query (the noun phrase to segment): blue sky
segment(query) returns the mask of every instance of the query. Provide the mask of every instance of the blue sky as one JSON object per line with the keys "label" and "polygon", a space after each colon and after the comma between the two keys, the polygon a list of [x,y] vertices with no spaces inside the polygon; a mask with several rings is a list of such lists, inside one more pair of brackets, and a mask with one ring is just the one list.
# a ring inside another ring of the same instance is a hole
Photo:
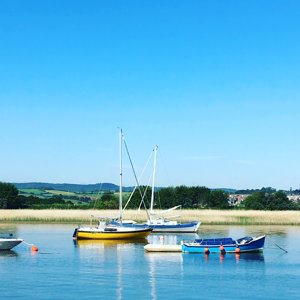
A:
{"label": "blue sky", "polygon": [[[300,1],[271,1],[1,1],[0,6],[0,158],[0,181],[13,182],[27,182],[36,181],[62,183],[75,183],[118,182],[118,126],[123,128],[137,172],[141,172],[154,145],[159,145],[157,185],[202,185],[210,187],[255,188],[270,186],[280,189],[300,188],[300,146],[299,131],[300,109]],[[133,185],[134,180],[129,168],[129,162],[124,160],[124,185]]]}

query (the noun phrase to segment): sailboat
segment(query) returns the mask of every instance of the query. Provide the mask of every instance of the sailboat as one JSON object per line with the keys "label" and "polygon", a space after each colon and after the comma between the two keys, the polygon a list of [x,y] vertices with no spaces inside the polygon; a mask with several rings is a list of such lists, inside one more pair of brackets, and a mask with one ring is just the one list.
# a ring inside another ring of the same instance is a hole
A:
{"label": "sailboat", "polygon": [[[201,223],[200,221],[195,221],[184,223],[181,222],[182,217],[181,210],[182,206],[180,205],[171,208],[160,212],[156,212],[153,210],[154,202],[154,192],[155,178],[156,168],[157,152],[158,146],[155,146],[154,151],[154,164],[152,180],[152,192],[151,197],[150,212],[149,217],[147,222],[143,224],[139,224],[135,222],[124,221],[123,226],[134,228],[141,228],[147,226],[153,229],[153,232],[177,232],[192,233],[197,232],[199,227]],[[155,216],[161,216],[174,210],[180,208],[180,215],[174,217],[180,217],[180,223],[176,220],[172,220],[162,217],[155,218]],[[115,224],[120,224],[116,222],[112,222]]]}
{"label": "sailboat", "polygon": [[116,225],[111,223],[109,218],[105,217],[94,217],[100,220],[97,227],[82,227],[78,226],[74,231],[73,235],[73,239],[107,239],[111,240],[118,239],[144,239],[150,234],[153,229],[146,225],[138,228],[130,227],[123,226],[122,221],[122,215],[123,211],[122,204],[122,148],[122,142],[123,136],[122,129],[120,129],[120,186],[119,204],[120,216],[116,219],[120,220],[120,224]]}

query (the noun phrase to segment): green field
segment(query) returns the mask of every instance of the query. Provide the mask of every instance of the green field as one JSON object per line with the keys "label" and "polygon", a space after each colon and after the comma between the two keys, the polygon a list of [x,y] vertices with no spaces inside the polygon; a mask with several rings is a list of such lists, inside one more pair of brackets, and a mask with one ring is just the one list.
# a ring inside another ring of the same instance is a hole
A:
{"label": "green field", "polygon": [[25,194],[29,194],[40,195],[45,193],[45,190],[35,189],[19,189],[19,191],[25,193]]}
{"label": "green field", "polygon": [[[62,196],[65,201],[70,201],[74,203],[74,204],[78,204],[82,203],[82,202],[81,198],[88,197],[90,198],[89,202],[96,200],[97,198],[101,198],[103,194],[103,192],[91,193],[71,192],[59,190],[35,189],[19,189],[20,194],[24,195],[25,196],[34,196],[42,198],[50,198],[56,196]],[[125,201],[127,200],[130,195],[130,193],[128,192],[124,192],[123,195]],[[115,193],[114,192],[115,196],[119,197],[119,193]],[[85,202],[87,202],[85,198]]]}
{"label": "green field", "polygon": [[26,194],[38,196],[43,196],[47,195],[47,197],[57,196],[58,195],[67,196],[86,197],[96,197],[97,195],[98,194],[84,193],[84,194],[82,193],[70,192],[58,190],[50,190],[32,189],[19,189],[20,192],[24,194]]}
{"label": "green field", "polygon": [[73,196],[77,196],[76,193],[72,192],[63,191],[55,190],[45,190],[45,192],[55,195],[62,195],[62,196],[66,195]]}

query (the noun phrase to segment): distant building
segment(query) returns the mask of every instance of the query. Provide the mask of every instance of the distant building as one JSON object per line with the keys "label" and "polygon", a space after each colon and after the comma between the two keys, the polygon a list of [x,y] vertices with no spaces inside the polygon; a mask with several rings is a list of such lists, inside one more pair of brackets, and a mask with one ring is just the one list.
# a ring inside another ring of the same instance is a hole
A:
{"label": "distant building", "polygon": [[288,195],[288,197],[287,195],[288,199],[297,203],[299,203],[300,201],[300,195]]}
{"label": "distant building", "polygon": [[230,194],[229,197],[229,204],[235,206],[233,205],[238,205],[242,203],[249,195],[250,194]]}

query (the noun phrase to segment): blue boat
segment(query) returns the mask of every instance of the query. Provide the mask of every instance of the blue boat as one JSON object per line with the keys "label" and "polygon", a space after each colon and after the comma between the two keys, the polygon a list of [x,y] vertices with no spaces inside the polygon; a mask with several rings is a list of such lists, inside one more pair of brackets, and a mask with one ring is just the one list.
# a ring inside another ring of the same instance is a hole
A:
{"label": "blue boat", "polygon": [[254,252],[262,252],[264,247],[265,240],[265,236],[261,236],[257,238],[249,237],[245,237],[235,240],[231,238],[207,239],[197,239],[193,242],[182,242],[182,252],[189,253],[231,253]]}
{"label": "blue boat", "polygon": [[[141,224],[139,224],[133,221],[129,220],[125,220],[122,222],[122,226],[127,227],[141,228],[148,227],[153,229],[153,232],[173,232],[192,233],[197,232],[198,229],[201,223],[200,221],[194,221],[187,223],[179,223],[176,221],[170,220],[166,220],[163,218],[159,218],[161,219],[154,219],[148,220],[148,222]],[[111,224],[119,226],[120,222],[115,221],[111,221]]]}

